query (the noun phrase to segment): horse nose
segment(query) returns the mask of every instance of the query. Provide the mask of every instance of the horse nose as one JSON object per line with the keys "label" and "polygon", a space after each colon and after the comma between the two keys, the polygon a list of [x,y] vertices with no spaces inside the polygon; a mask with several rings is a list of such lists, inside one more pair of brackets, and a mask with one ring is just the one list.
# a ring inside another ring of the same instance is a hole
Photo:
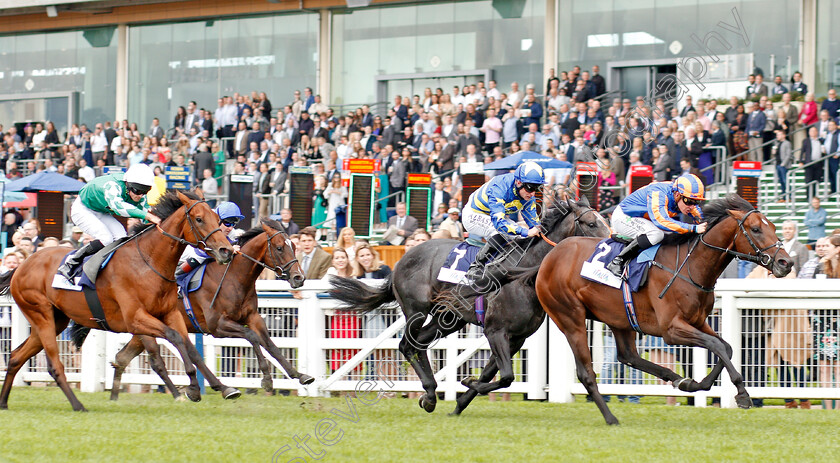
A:
{"label": "horse nose", "polygon": [[793,263],[791,260],[784,258],[779,258],[778,263],[786,269],[790,269],[793,265]]}
{"label": "horse nose", "polygon": [[293,276],[292,275],[291,281],[291,283],[290,281],[292,287],[297,288],[301,287],[304,283],[305,279],[303,275],[298,274]]}
{"label": "horse nose", "polygon": [[233,254],[232,250],[227,248],[223,248],[219,250],[219,252],[220,256],[224,262],[228,262],[232,259]]}

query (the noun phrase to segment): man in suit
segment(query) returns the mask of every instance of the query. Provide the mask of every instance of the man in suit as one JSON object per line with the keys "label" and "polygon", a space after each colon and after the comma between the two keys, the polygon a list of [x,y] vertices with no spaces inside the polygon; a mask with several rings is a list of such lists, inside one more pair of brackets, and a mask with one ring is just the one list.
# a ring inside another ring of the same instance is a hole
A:
{"label": "man in suit", "polygon": [[247,130],[245,122],[239,122],[238,129],[234,138],[234,152],[237,156],[244,155],[247,151],[249,147],[249,131]]}
{"label": "man in suit", "polygon": [[164,130],[160,127],[158,118],[154,118],[151,126],[147,136],[157,138],[159,141],[164,135]]}
{"label": "man in suit", "polygon": [[442,149],[436,161],[439,173],[446,173],[442,178],[452,177],[452,171],[454,168],[455,157],[457,153],[457,142],[450,139]]}
{"label": "man in suit", "polygon": [[823,147],[822,152],[823,156],[829,156],[828,161],[828,170],[830,189],[831,194],[836,193],[836,175],[840,166],[840,149],[837,148],[840,146],[840,132],[837,131],[837,122],[833,119],[828,122],[828,131],[823,141]]}
{"label": "man in suit", "polygon": [[786,193],[786,176],[788,171],[792,166],[793,160],[792,147],[791,142],[787,140],[785,130],[781,129],[776,129],[775,134],[776,138],[772,148],[772,151],[776,160],[776,169],[779,183],[781,187],[782,194]]}
{"label": "man in suit", "polygon": [[827,94],[827,99],[823,101],[821,106],[821,110],[827,110],[831,119],[837,120],[840,115],[840,102],[837,98],[836,89],[830,89]]}
{"label": "man in suit", "polygon": [[184,127],[185,132],[189,134],[189,131],[192,127],[201,128],[202,119],[197,111],[196,112],[197,105],[195,101],[189,101],[187,109],[187,114],[185,118]]}
{"label": "man in suit", "polygon": [[270,182],[271,194],[276,195],[282,194],[285,190],[285,186],[288,174],[283,164],[283,162],[278,159],[274,166],[270,171]]}
{"label": "man in suit", "polygon": [[788,93],[788,88],[783,85],[781,76],[777,75],[774,78],[774,85],[771,91],[773,95],[782,94]]}
{"label": "man in suit", "polygon": [[594,85],[596,97],[606,93],[606,83],[604,77],[599,74],[599,66],[596,65],[592,67],[592,76],[590,82]]}
{"label": "man in suit", "polygon": [[[819,133],[817,127],[810,127],[808,130],[808,137],[803,142],[799,162],[799,167],[804,167],[805,165],[818,160],[822,157],[822,144],[819,138]],[[823,166],[820,162],[805,168],[805,183],[807,184],[813,181],[822,181]]]}
{"label": "man in suit", "polygon": [[401,135],[399,128],[399,124],[397,124],[395,120],[400,120],[395,114],[393,118],[389,117],[386,117],[385,122],[386,126],[383,130],[380,141],[382,146],[390,145],[394,146],[394,145]]}
{"label": "man in suit", "polygon": [[759,74],[755,76],[755,83],[752,88],[752,96],[768,96],[769,90],[767,86],[763,82],[763,75]]}
{"label": "man in suit", "polygon": [[292,213],[291,209],[284,208],[279,212],[281,213],[270,216],[271,219],[276,220],[280,223],[287,235],[292,236],[300,233],[300,228],[296,223],[292,221]]}
{"label": "man in suit", "polygon": [[403,125],[407,123],[409,118],[408,117],[408,108],[402,104],[402,97],[399,95],[397,95],[394,100],[394,107],[392,108],[395,114],[401,121]]}
{"label": "man in suit", "polygon": [[374,118],[372,113],[370,113],[370,109],[368,105],[363,105],[362,108],[363,114],[362,123],[362,127],[369,127],[373,125]]}
{"label": "man in suit", "polygon": [[690,96],[686,96],[686,103],[685,105],[680,112],[680,117],[685,117],[688,113],[690,111],[696,111],[692,103],[692,97]]}
{"label": "man in suit", "polygon": [[320,279],[324,277],[331,265],[332,257],[320,247],[316,240],[316,236],[317,230],[313,227],[309,226],[300,231],[299,246],[298,252],[296,257],[300,264],[304,272],[306,279]]}
{"label": "man in suit", "polygon": [[396,204],[396,215],[388,218],[388,228],[395,227],[396,229],[396,233],[400,238],[401,236],[400,243],[404,242],[406,238],[410,236],[418,227],[418,223],[416,218],[407,215],[407,206],[403,201]]}
{"label": "man in suit", "polygon": [[802,269],[804,265],[809,259],[809,252],[806,246],[797,240],[798,228],[796,222],[788,220],[783,223],[782,230],[783,237],[782,241],[785,251],[789,254],[793,261],[794,267],[794,271],[798,274]]}
{"label": "man in suit", "polygon": [[793,82],[791,87],[791,91],[801,93],[799,94],[806,95],[808,92],[808,88],[806,84],[801,81],[802,77],[801,73],[797,71],[793,75]]}
{"label": "man in suit", "polygon": [[269,207],[271,202],[271,198],[262,195],[270,195],[271,191],[270,181],[271,183],[271,176],[268,163],[261,163],[259,166],[259,179],[257,185],[257,190],[256,192],[259,196],[258,207],[258,216],[261,218],[268,217],[270,212]]}
{"label": "man in suit", "polygon": [[254,120],[250,133],[248,135],[248,144],[256,142],[258,146],[264,139],[264,132],[261,130],[260,123]]}
{"label": "man in suit", "polygon": [[[760,148],[763,142],[763,133],[767,123],[766,116],[763,111],[759,108],[757,104],[751,102],[746,105],[751,110],[748,116],[747,123],[748,146],[750,151],[748,160],[753,161],[759,161],[763,159],[763,153]],[[758,83],[758,77],[756,82]]]}

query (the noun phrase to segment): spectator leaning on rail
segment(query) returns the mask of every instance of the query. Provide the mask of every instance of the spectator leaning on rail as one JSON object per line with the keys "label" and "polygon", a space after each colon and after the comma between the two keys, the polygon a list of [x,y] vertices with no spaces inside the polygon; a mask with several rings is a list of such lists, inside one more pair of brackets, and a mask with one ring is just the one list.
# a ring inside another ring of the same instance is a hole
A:
{"label": "spectator leaning on rail", "polygon": [[[625,198],[614,210],[611,220],[615,233],[633,239],[607,267],[615,276],[621,276],[625,262],[636,256],[640,251],[659,243],[664,239],[665,232],[686,233],[704,233],[707,225],[703,220],[699,202],[705,200],[704,186],[699,178],[692,174],[683,174],[672,182],[659,182],[648,185]],[[688,224],[673,219],[681,213],[693,217],[698,224]]]}
{"label": "spectator leaning on rail", "polygon": [[117,215],[121,217],[143,219],[158,225],[161,219],[147,212],[148,206],[146,195],[154,184],[154,174],[146,164],[139,164],[130,168],[125,174],[119,173],[102,176],[84,186],[71,207],[71,217],[74,223],[93,237],[92,241],[67,258],[57,272],[69,280],[76,267],[81,264],[85,256],[92,255],[118,238],[126,236],[125,228],[112,216]]}

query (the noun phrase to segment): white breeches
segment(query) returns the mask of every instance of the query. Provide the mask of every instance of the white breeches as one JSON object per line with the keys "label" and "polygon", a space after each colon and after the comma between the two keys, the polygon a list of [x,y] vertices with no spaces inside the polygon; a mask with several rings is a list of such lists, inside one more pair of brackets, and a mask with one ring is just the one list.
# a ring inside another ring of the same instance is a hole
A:
{"label": "white breeches", "polygon": [[664,238],[665,232],[649,220],[641,217],[632,217],[625,214],[620,207],[616,207],[611,218],[611,224],[616,234],[630,238],[635,238],[642,234],[646,235],[650,244],[654,245],[660,243]]}
{"label": "white breeches", "polygon": [[82,203],[78,196],[71,208],[71,218],[73,223],[95,239],[100,241],[104,245],[109,244],[115,240],[127,235],[126,230],[118,220],[111,215],[91,210]]}

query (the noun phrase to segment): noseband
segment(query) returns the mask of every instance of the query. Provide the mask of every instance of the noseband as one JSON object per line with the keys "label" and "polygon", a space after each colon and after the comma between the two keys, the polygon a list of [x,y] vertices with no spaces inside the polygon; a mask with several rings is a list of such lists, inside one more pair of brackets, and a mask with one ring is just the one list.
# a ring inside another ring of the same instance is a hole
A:
{"label": "noseband", "polygon": [[[707,243],[704,238],[705,233],[700,236],[700,241],[706,246],[743,260],[756,263],[764,267],[768,267],[771,263],[775,263],[778,252],[782,249],[783,245],[780,240],[775,243],[763,248],[759,248],[750,234],[745,228],[744,224],[747,218],[752,214],[759,211],[754,209],[745,214],[742,219],[738,221],[739,230],[745,237],[755,252],[755,254],[748,254],[739,252],[732,249],[737,238],[737,232],[730,245],[727,249]],[[771,255],[764,252],[775,247],[776,251]]]}
{"label": "noseband", "polygon": [[254,263],[272,271],[276,274],[279,279],[288,281],[291,277],[290,272],[291,269],[298,261],[295,257],[285,264],[283,264],[280,258],[275,255],[276,251],[272,245],[272,239],[283,232],[282,230],[276,232],[267,238],[268,253],[272,266],[270,266],[240,251],[241,255]]}
{"label": "noseband", "polygon": [[191,228],[192,233],[199,238],[197,242],[193,243],[185,239],[171,234],[162,229],[161,225],[156,225],[157,229],[165,236],[183,244],[189,245],[198,248],[207,249],[206,240],[212,235],[217,232],[221,232],[221,227],[216,228],[205,236],[201,236],[197,227],[190,215],[191,209],[200,203],[207,203],[203,200],[199,200],[186,208],[185,212],[185,216]]}

